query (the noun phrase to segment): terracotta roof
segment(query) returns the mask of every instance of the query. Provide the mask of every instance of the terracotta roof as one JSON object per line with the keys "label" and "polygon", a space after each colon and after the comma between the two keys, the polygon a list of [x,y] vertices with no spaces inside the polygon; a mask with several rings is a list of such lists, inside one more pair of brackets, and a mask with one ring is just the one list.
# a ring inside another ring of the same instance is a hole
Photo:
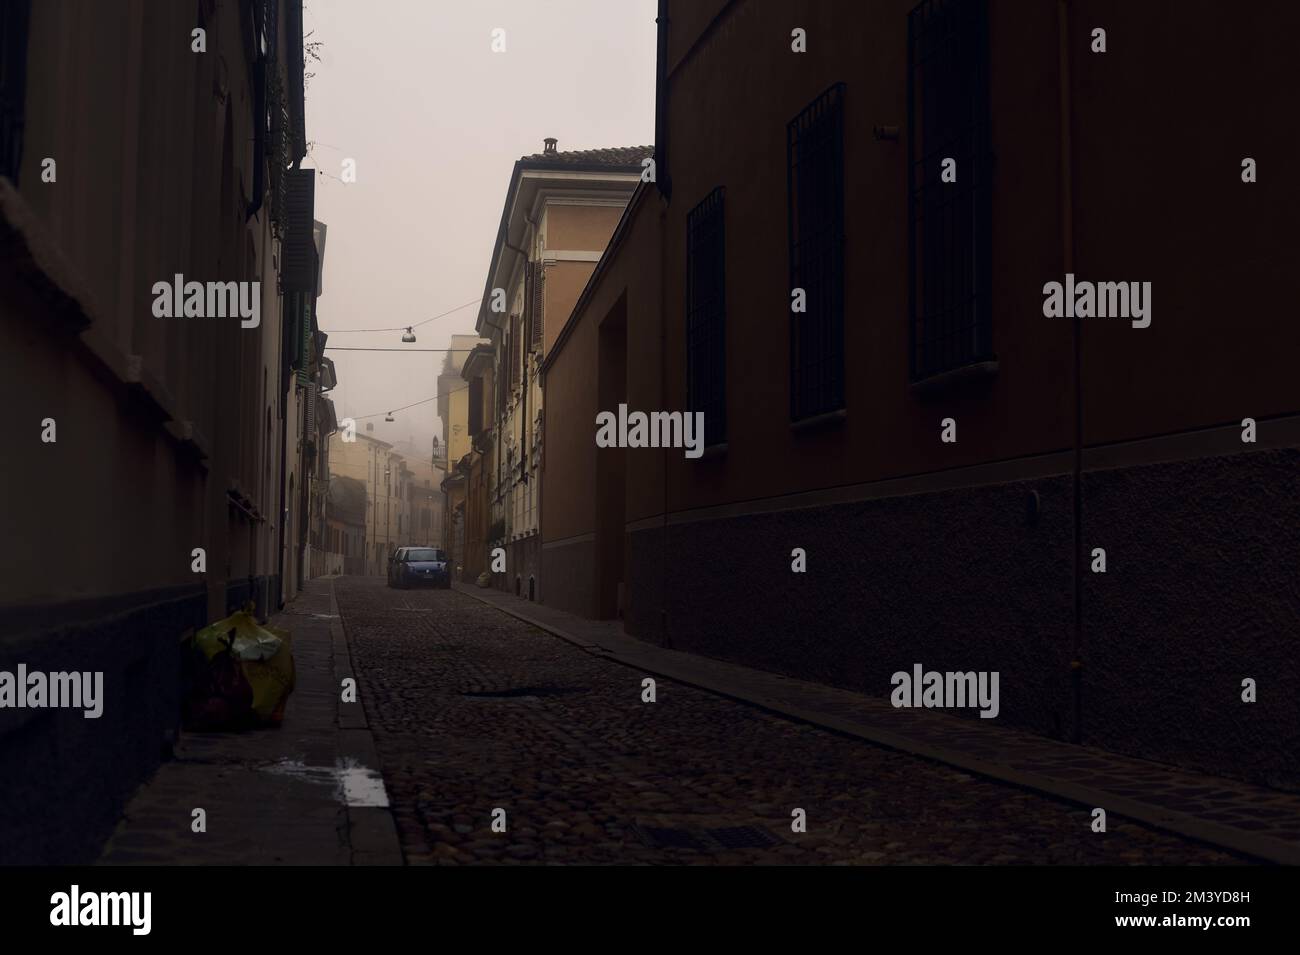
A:
{"label": "terracotta roof", "polygon": [[537,153],[521,157],[521,163],[536,163],[540,162],[579,166],[603,166],[618,167],[633,166],[640,167],[643,159],[653,156],[654,147],[650,145],[567,151],[559,151],[553,154]]}

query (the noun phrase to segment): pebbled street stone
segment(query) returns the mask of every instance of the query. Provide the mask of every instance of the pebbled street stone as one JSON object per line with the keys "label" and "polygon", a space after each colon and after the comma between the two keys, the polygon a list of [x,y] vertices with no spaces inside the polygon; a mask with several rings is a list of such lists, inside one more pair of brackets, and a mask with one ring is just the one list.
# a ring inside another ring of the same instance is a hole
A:
{"label": "pebbled street stone", "polygon": [[[336,597],[408,863],[763,864],[1015,864],[1230,864],[1244,861],[1236,856],[1109,815],[1107,833],[1092,833],[1089,810],[793,721],[687,685],[658,678],[658,703],[642,703],[639,671],[598,657],[457,591],[390,591],[380,579],[349,577],[335,581]],[[776,838],[772,847],[723,849],[707,831],[752,826]],[[646,843],[639,833],[654,829],[686,829],[699,840],[695,848]],[[506,809],[507,832],[491,832],[492,810]],[[807,833],[790,830],[795,808],[807,812]]]}

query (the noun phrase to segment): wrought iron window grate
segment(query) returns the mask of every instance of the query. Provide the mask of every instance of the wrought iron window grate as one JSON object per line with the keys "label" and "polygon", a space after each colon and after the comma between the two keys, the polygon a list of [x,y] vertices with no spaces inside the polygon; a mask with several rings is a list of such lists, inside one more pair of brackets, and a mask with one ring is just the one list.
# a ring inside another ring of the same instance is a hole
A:
{"label": "wrought iron window grate", "polygon": [[687,359],[688,409],[692,412],[704,412],[704,441],[706,446],[722,443],[726,438],[725,284],[725,187],[717,187],[689,212],[687,218]]}
{"label": "wrought iron window grate", "polygon": [[[911,11],[908,18],[909,254],[910,370],[913,381],[992,358],[990,275],[991,214],[988,79],[988,21],[986,0],[925,0]],[[944,159],[955,159],[956,182],[943,182]]]}
{"label": "wrought iron window grate", "polygon": [[805,312],[790,311],[790,413],[793,421],[841,409],[844,405],[844,83],[837,83],[821,94],[787,125],[788,223],[790,290],[803,289]]}

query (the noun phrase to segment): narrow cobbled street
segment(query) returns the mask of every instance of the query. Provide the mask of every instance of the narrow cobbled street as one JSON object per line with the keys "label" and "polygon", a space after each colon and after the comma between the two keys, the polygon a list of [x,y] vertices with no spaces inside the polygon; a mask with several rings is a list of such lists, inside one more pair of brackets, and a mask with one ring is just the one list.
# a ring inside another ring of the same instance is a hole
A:
{"label": "narrow cobbled street", "polygon": [[[391,590],[379,578],[337,578],[335,591],[406,860],[410,862],[610,863],[728,862],[737,863],[1229,863],[1234,856],[1114,818],[1105,834],[1093,833],[1084,809],[791,721],[701,690],[659,679],[654,703],[642,702],[642,673],[600,658],[463,594],[447,590]],[[807,832],[791,831],[796,808],[806,813]],[[504,809],[506,832],[493,832],[493,813]]]}

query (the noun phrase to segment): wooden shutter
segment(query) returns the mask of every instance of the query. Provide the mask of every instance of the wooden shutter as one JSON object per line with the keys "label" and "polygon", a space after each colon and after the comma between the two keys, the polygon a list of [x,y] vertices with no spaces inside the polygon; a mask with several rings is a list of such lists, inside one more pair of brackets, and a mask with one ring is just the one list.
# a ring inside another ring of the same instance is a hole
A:
{"label": "wooden shutter", "polygon": [[477,436],[483,429],[483,381],[481,376],[476,376],[469,381],[468,431],[471,437]]}
{"label": "wooden shutter", "polygon": [[313,168],[286,171],[286,232],[281,251],[281,288],[284,293],[301,292],[307,295],[314,295],[317,283],[316,266],[316,249],[313,229],[315,172]]}
{"label": "wooden shutter", "polygon": [[532,263],[532,273],[530,310],[531,320],[531,347],[541,347],[543,341],[544,319],[544,267],[541,261]]}
{"label": "wooden shutter", "polygon": [[525,283],[524,298],[524,342],[530,346],[533,339],[533,290],[535,271],[532,263],[526,263],[524,274]]}
{"label": "wooden shutter", "polygon": [[520,345],[520,315],[510,315],[510,333],[509,340],[510,344],[509,355],[510,369],[509,367],[510,383],[512,387],[518,382],[520,365],[519,357]]}

